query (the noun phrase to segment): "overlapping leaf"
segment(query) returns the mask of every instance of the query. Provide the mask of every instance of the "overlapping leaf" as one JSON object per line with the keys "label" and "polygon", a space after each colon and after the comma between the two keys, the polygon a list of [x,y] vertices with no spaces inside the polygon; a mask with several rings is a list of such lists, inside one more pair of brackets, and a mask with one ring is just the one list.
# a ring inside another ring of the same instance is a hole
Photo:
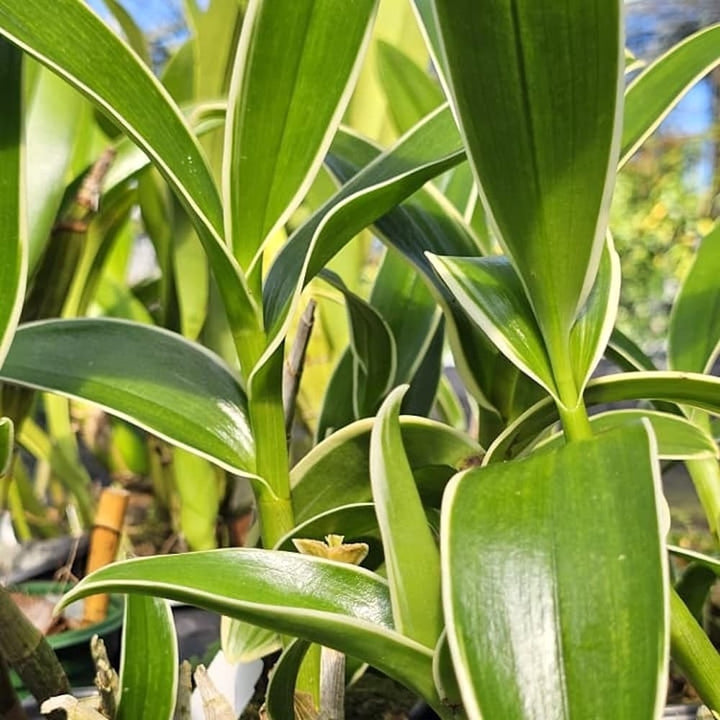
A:
{"label": "overlapping leaf", "polygon": [[19,329],[0,373],[3,380],[83,399],[98,404],[172,442],[183,446],[235,472],[245,475],[254,472],[254,447],[248,424],[245,395],[230,372],[218,358],[200,346],[191,344],[179,336],[157,328],[128,322],[107,320],[59,320],[29,324]]}
{"label": "overlapping leaf", "polygon": [[[659,473],[649,428],[639,423],[510,463],[500,463],[459,475],[448,488],[443,505],[441,548],[443,556],[443,597],[449,643],[468,717],[629,719],[656,718],[664,704],[669,641],[666,560],[658,515]],[[589,532],[600,515],[603,519],[601,532]],[[587,468],[592,468],[592,481],[588,483]]]}

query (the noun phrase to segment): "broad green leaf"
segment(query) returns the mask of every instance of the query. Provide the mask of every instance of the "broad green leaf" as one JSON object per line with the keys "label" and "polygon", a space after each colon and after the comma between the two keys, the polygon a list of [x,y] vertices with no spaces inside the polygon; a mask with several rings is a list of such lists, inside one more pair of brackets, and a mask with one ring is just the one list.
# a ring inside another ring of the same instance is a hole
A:
{"label": "broad green leaf", "polygon": [[[253,301],[248,294],[242,273],[222,242],[222,209],[219,194],[197,141],[168,93],[137,57],[81,0],[59,0],[51,6],[41,0],[29,0],[18,5],[14,0],[0,0],[0,33],[72,84],[109,115],[151,158],[182,201],[197,228],[221,289],[230,321],[236,333],[249,328],[251,335],[259,323]],[[65,42],[69,32],[72,36],[72,43]]]}
{"label": "broad green leaf", "polygon": [[428,526],[421,500],[403,444],[399,419],[400,405],[408,386],[401,386],[391,393],[380,409],[371,432],[370,449],[370,476],[373,499],[382,537],[395,626],[403,634],[427,646],[435,646],[442,629],[442,609],[440,599],[440,557],[433,535]]}
{"label": "broad green leaf", "polygon": [[228,662],[233,663],[247,662],[264,657],[281,648],[282,644],[280,636],[274,632],[233,618],[223,617],[221,621],[221,644],[222,650]]}
{"label": "broad green leaf", "polygon": [[[27,147],[25,169],[26,178],[29,267],[34,268],[48,239],[62,202],[71,166],[77,150],[79,134],[90,132],[89,118],[90,112],[86,101],[76,90],[45,68],[38,66],[34,90],[26,110],[25,131]],[[34,61],[27,59],[26,64]]]}
{"label": "broad green leaf", "polygon": [[602,357],[612,332],[617,312],[620,295],[621,276],[620,259],[614,248],[612,238],[608,235],[595,283],[571,331],[570,338],[570,355],[577,389],[583,390]]}
{"label": "broad green leaf", "polygon": [[358,567],[295,553],[249,549],[229,549],[223,550],[136,559],[108,566],[88,576],[63,597],[62,604],[66,605],[81,597],[105,591],[159,595],[195,605],[287,634],[334,648],[365,661],[419,693],[445,718],[451,717],[440,707],[432,682],[432,650],[404,637],[393,629],[389,594],[386,582],[378,576]]}
{"label": "broad green leaf", "polygon": [[[363,419],[338,431],[311,450],[291,471],[292,496],[296,522],[301,522],[341,505],[371,500],[369,461],[370,436],[373,419]],[[414,417],[400,417],[400,423],[404,448],[413,472],[421,474],[421,494],[428,500],[434,496],[437,501],[450,475],[449,468],[458,469],[480,463],[483,453],[482,448],[464,433],[432,420]]]}
{"label": "broad green leaf", "polygon": [[178,684],[177,638],[169,605],[164,599],[129,594],[125,600],[125,613],[123,625],[122,652],[119,680],[121,692],[116,716],[118,720],[133,720],[137,718],[150,717],[159,720],[173,720]]}
{"label": "broad green leaf", "polygon": [[621,168],[644,141],[659,125],[693,85],[720,63],[720,25],[713,25],[694,34],[674,46],[640,73],[632,82],[626,90],[620,162]]}
{"label": "broad green leaf", "polygon": [[[595,433],[604,432],[636,420],[647,419],[652,427],[657,443],[659,459],[681,460],[718,458],[718,450],[713,437],[696,424],[681,416],[648,410],[627,409],[604,412],[590,417],[591,426]],[[539,444],[538,448],[556,447],[563,443],[563,434],[557,434]]]}
{"label": "broad green leaf", "polygon": [[296,640],[285,649],[275,665],[268,684],[265,705],[269,717],[273,720],[296,720],[298,716],[295,710],[295,688],[298,674],[301,665],[311,645],[308,641]]}
{"label": "broad green leaf", "polygon": [[639,720],[657,718],[664,704],[669,642],[668,573],[658,514],[660,479],[652,436],[646,425],[639,423],[510,463],[497,464],[458,475],[449,486],[443,504],[441,550],[443,557],[443,593],[449,645],[469,718],[579,718]]}
{"label": "broad green leaf", "polygon": [[443,103],[444,97],[442,91],[436,82],[408,56],[392,44],[378,40],[377,45],[377,58],[379,78],[388,99],[388,109],[397,130],[402,134],[409,130],[425,116]]}
{"label": "broad green leaf", "polygon": [[493,227],[521,277],[553,358],[565,352],[568,333],[595,280],[605,233],[621,129],[624,60],[622,2],[575,2],[546,6],[532,0],[476,2],[472,0],[434,0],[448,72],[447,80],[464,140]]}
{"label": "broad green leaf", "polygon": [[497,348],[512,362],[555,397],[560,402],[549,357],[533,312],[525,294],[521,280],[511,263],[504,257],[473,258],[451,257],[440,257],[432,255],[428,257],[439,276],[447,286],[461,309],[490,339]]}
{"label": "broad green leaf", "polygon": [[[665,371],[620,373],[592,380],[586,388],[584,399],[587,406],[631,400],[657,400],[695,407],[720,416],[720,379],[701,374]],[[510,454],[516,454],[537,436],[539,432],[558,420],[557,410],[547,398],[532,406],[500,435],[488,450],[484,460],[485,464],[494,462]]]}
{"label": "broad green leaf", "polygon": [[369,38],[377,0],[359,0],[341,8],[333,1],[298,2],[294,0],[252,0],[244,19],[230,88],[225,143],[229,150],[224,160],[224,189],[226,238],[244,269],[260,259],[259,251],[265,239],[284,223],[300,203],[320,165],[347,105]]}
{"label": "broad green leaf", "polygon": [[696,254],[691,268],[674,302],[670,322],[668,341],[668,363],[670,368],[701,373],[709,373],[720,349],[720,313],[717,308],[720,301],[720,287],[717,280],[720,269],[720,225],[717,225],[703,240]]}
{"label": "broad green leaf", "polygon": [[[218,358],[200,346],[191,344],[179,336],[157,328],[122,321],[104,320],[57,320],[29,324],[19,329],[0,374],[3,380],[83,399],[99,405],[171,442],[186,448],[236,473],[247,476],[254,471],[254,450],[248,422],[245,395],[228,369]],[[168,371],[168,359],[172,359],[172,372]]]}
{"label": "broad green leaf", "polygon": [[342,188],[302,226],[296,231],[278,255],[269,272],[263,292],[266,326],[270,335],[278,340],[286,330],[291,309],[298,301],[301,289],[352,237],[417,190],[431,178],[458,163],[463,153],[452,116],[447,106],[443,106],[419,124],[392,148],[380,155]]}
{"label": "broad green leaf", "polygon": [[397,362],[397,352],[395,340],[389,327],[378,311],[370,304],[349,290],[338,276],[325,269],[319,274],[323,279],[344,295],[348,314],[348,322],[350,330],[350,347],[353,363],[353,389],[352,398],[336,398],[341,402],[351,399],[355,418],[360,418],[374,415],[391,386],[395,377]]}
{"label": "broad green leaf", "polygon": [[3,103],[3,110],[0,114],[0,238],[4,238],[0,246],[0,332],[0,364],[5,358],[19,319],[25,292],[27,265],[27,239],[22,130],[22,52],[3,39],[0,43],[0,91]]}

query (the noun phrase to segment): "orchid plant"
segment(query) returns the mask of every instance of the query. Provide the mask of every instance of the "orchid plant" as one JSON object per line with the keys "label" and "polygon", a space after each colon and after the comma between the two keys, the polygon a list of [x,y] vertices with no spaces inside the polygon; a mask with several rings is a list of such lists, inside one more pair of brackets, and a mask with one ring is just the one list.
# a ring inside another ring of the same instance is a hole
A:
{"label": "orchid plant", "polygon": [[[322,0],[249,0],[231,58],[227,102],[197,107],[187,117],[138,56],[79,0],[0,0],[3,161],[0,165],[3,290],[2,380],[88,400],[253,483],[262,529],[262,546],[129,560],[98,571],[70,590],[63,603],[98,592],[128,592],[120,717],[173,717],[177,668],[146,628],[169,638],[169,616],[162,597],[194,603],[276,634],[283,649],[268,690],[267,711],[276,720],[293,717],[297,690],[320,702],[319,673],[314,670],[312,643],[372,665],[415,691],[443,718],[657,718],[662,711],[670,655],[682,667],[709,708],[720,712],[720,659],[699,625],[685,584],[675,589],[668,552],[718,570],[719,562],[666,545],[667,511],[660,481],[660,458],[687,460],[715,536],[720,514],[720,476],[709,417],[720,412],[720,383],[707,373],[717,354],[720,329],[712,310],[717,297],[717,231],[708,236],[673,311],[669,371],[656,371],[629,340],[613,330],[621,279],[607,216],[616,173],[691,85],[720,61],[720,27],[707,28],[678,45],[627,83],[622,1],[417,0],[412,4],[440,83],[414,97],[423,114],[387,149],[340,125],[370,38],[377,0],[339,4]],[[122,131],[113,183],[131,182],[154,169],[167,183],[202,244],[227,318],[237,372],[201,345],[154,326],[104,319],[48,320],[17,326],[26,280],[26,198],[21,79],[24,52],[89,97]],[[351,343],[328,388],[319,443],[290,470],[281,383],[286,341],[305,286],[319,275],[346,297]],[[444,335],[466,388],[480,407],[477,438],[427,417],[438,381]],[[357,233],[369,226],[388,248],[369,301],[353,292],[325,266]],[[293,542],[340,534],[369,545],[364,567],[294,551]],[[274,254],[270,242],[327,171],[337,182]],[[196,138],[198,117],[225,128],[206,155]],[[592,406],[623,400],[653,401],[636,409],[592,414]],[[625,371],[592,380],[602,355],[611,356]],[[206,158],[220,158],[219,182]]]}

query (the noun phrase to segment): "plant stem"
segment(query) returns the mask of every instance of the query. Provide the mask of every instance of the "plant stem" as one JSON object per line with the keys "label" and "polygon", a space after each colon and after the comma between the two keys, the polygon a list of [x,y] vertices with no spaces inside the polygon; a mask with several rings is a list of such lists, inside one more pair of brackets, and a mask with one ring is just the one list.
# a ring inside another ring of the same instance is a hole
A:
{"label": "plant stem", "polygon": [[0,652],[21,678],[25,686],[41,705],[44,700],[56,695],[70,693],[70,685],[63,669],[42,633],[30,623],[14,602],[7,591],[0,585]]}
{"label": "plant stem", "polygon": [[295,525],[290,493],[288,448],[285,431],[285,418],[282,395],[283,345],[252,377],[249,390],[249,406],[251,423],[256,446],[256,473],[269,484],[272,494],[260,492],[258,500],[263,546],[269,549]]}
{"label": "plant stem", "polygon": [[569,408],[558,403],[558,409],[566,437],[568,441],[575,441],[587,439],[592,437],[592,432],[588,417],[586,408],[582,399],[579,399],[576,406]]}
{"label": "plant stem", "polygon": [[671,625],[670,632],[671,654],[703,701],[711,710],[720,711],[720,656],[705,633],[675,590],[671,588],[670,595]]}
{"label": "plant stem", "polygon": [[7,664],[2,654],[0,654],[0,720],[27,720],[27,716],[23,709],[12,685]]}

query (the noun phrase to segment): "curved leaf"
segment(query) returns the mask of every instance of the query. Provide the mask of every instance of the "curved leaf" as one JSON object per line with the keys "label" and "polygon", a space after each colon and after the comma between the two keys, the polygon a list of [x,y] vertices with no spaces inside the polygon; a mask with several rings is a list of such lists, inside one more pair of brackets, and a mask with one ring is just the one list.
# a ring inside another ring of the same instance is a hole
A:
{"label": "curved leaf", "polygon": [[344,7],[322,0],[309,3],[292,0],[256,0],[249,4],[243,23],[230,89],[226,139],[227,154],[223,171],[227,237],[242,267],[247,269],[257,256],[264,240],[286,221],[302,199],[320,165],[347,104],[368,42],[377,0],[360,0]]}
{"label": "curved leaf", "polygon": [[[652,427],[657,442],[659,459],[681,460],[718,458],[718,450],[713,437],[696,424],[682,416],[647,410],[626,409],[628,410],[614,410],[590,416],[590,423],[595,433],[604,432],[636,420],[647,419]],[[537,445],[537,448],[557,447],[563,443],[564,437],[561,432]]]}
{"label": "curved leaf", "polygon": [[646,138],[653,132],[693,85],[720,63],[720,24],[704,29],[676,44],[639,74],[626,90],[621,150],[620,168],[626,163]]}
{"label": "curved leaf", "polygon": [[218,358],[200,346],[162,329],[124,321],[84,319],[44,321],[19,327],[0,375],[6,381],[55,392],[93,402],[173,443],[183,446],[232,471],[247,476],[254,471],[254,446],[248,423],[245,395],[229,371]]}
{"label": "curved leaf", "polygon": [[177,696],[178,676],[177,642],[172,613],[166,600],[158,598],[129,595],[125,600],[125,612],[123,626],[121,666],[119,680],[121,693],[116,716],[118,720],[133,720],[144,717],[151,717],[158,720],[172,720]]}
{"label": "curved leaf", "polygon": [[388,109],[396,128],[401,134],[406,132],[422,118],[443,103],[444,99],[442,91],[436,82],[403,51],[391,44],[379,39],[376,45],[379,78],[388,101]]}
{"label": "curved leaf", "polygon": [[297,677],[304,658],[312,644],[302,640],[295,640],[285,649],[275,665],[268,685],[265,703],[268,716],[273,720],[296,720],[298,716],[295,710],[295,689]]}
{"label": "curved leaf", "polygon": [[233,618],[223,617],[221,621],[221,647],[226,659],[231,663],[250,662],[264,657],[274,652],[282,647],[281,637],[275,632]]}
{"label": "curved leaf", "polygon": [[[641,372],[621,373],[596,379],[588,384],[584,397],[586,404],[592,405],[631,400],[657,400],[696,407],[720,415],[720,379],[701,374],[666,371]],[[495,462],[509,454],[515,454],[535,439],[542,430],[558,420],[557,410],[548,398],[532,406],[500,435],[488,450],[484,460],[486,464]]]}
{"label": "curved leaf", "polygon": [[[31,0],[18,4],[12,0],[0,0],[0,33],[68,81],[100,107],[146,152],[178,195],[195,224],[211,262],[234,330],[256,328],[258,321],[254,304],[247,291],[243,275],[222,241],[222,208],[219,194],[199,145],[169,94],[136,55],[80,0],[57,0],[51,6],[41,0]],[[72,43],[65,42],[69,32],[72,36]]]}
{"label": "curved leaf", "polygon": [[5,358],[19,319],[25,292],[27,265],[27,241],[24,175],[23,170],[22,113],[22,52],[3,39],[0,43],[0,91],[3,103],[3,110],[0,114],[0,236],[3,240],[0,244],[0,317],[0,363]]}
{"label": "curved leaf", "polygon": [[203,607],[216,612],[337,649],[367,662],[419,693],[442,714],[432,682],[432,651],[392,630],[392,615],[387,585],[382,578],[362,568],[295,553],[249,549],[229,549],[136,559],[107,566],[89,575],[62,598],[63,606],[88,595],[107,591],[158,595]]}
{"label": "curved leaf", "polygon": [[[449,644],[467,713],[472,718],[594,718],[598,720],[656,718],[664,705],[669,641],[668,569],[659,520],[660,478],[652,437],[646,425],[639,423],[509,463],[501,463],[460,474],[449,486],[443,504],[441,547],[443,558],[443,595]],[[591,531],[602,516],[602,532]]]}
{"label": "curved leaf", "polygon": [[277,338],[266,353],[268,357],[282,335],[293,304],[297,302],[302,287],[356,234],[417,190],[429,179],[460,162],[463,153],[452,116],[447,106],[443,106],[416,126],[385,153],[381,154],[344,186],[300,228],[292,236],[276,258],[267,277],[263,293],[266,323],[270,335]]}
{"label": "curved leaf", "polygon": [[385,551],[385,561],[395,624],[399,631],[427,646],[435,646],[442,629],[442,610],[440,600],[440,559],[435,540],[428,526],[421,500],[403,444],[399,419],[400,405],[408,386],[401,386],[391,393],[381,407],[372,429],[370,444],[370,477],[374,503]]}
{"label": "curved leaf", "polygon": [[717,280],[720,269],[720,224],[705,237],[696,253],[692,266],[675,300],[671,315],[668,339],[668,364],[672,369],[704,373],[709,373],[720,349],[720,289]]}
{"label": "curved leaf", "polygon": [[[310,451],[291,471],[292,496],[296,522],[301,522],[342,505],[371,500],[369,465],[370,437],[373,419],[363,419],[338,431]],[[432,420],[414,417],[401,416],[400,421],[403,444],[411,467],[418,477],[421,494],[438,500],[449,477],[449,468],[458,469],[479,463],[483,453],[482,448],[464,433]]]}
{"label": "curved leaf", "polygon": [[[348,289],[340,278],[328,270],[322,270],[319,276],[342,293],[345,298],[350,332],[350,346],[353,368],[353,390],[352,397],[353,413],[356,419],[374,415],[391,386],[395,377],[397,364],[397,349],[394,337],[388,325],[378,311],[370,304]],[[347,402],[348,398],[335,398],[336,401]]]}
{"label": "curved leaf", "polygon": [[14,440],[14,426],[12,421],[8,418],[0,418],[0,480],[9,472],[13,458]]}
{"label": "curved leaf", "polygon": [[504,257],[474,258],[428,256],[435,270],[450,290],[461,312],[465,313],[490,339],[493,343],[507,358],[559,400],[551,365],[541,333],[519,277],[512,264]]}
{"label": "curved leaf", "polygon": [[599,363],[613,330],[620,297],[621,274],[620,259],[614,248],[612,238],[608,235],[595,283],[580,314],[571,331],[570,338],[570,355],[577,388],[582,391]]}
{"label": "curved leaf", "polygon": [[621,0],[580,0],[547,6],[530,0],[478,3],[473,0],[434,0],[448,71],[447,80],[463,138],[488,214],[501,242],[523,281],[552,357],[563,352],[571,326],[594,282],[603,243],[619,145],[624,81],[624,56]]}

